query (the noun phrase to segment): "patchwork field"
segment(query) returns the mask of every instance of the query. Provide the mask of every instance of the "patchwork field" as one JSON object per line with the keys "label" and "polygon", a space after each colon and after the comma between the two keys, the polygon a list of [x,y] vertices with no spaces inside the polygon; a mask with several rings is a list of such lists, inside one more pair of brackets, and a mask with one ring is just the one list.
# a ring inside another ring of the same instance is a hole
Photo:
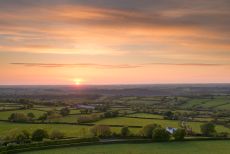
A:
{"label": "patchwork field", "polygon": [[12,113],[25,113],[23,114],[33,113],[35,116],[37,118],[43,114],[44,113],[46,112],[42,111],[36,110],[26,109],[28,110],[23,110],[9,111],[1,111],[0,114],[0,120],[7,120]]}
{"label": "patchwork field", "polygon": [[[134,118],[122,117],[119,117],[115,118],[109,118],[101,120],[97,122],[94,123],[96,124],[113,125],[119,125],[136,126],[146,126],[144,125],[155,123],[161,125],[163,127],[175,127],[175,128],[179,127],[179,121],[175,120],[167,120],[149,119],[142,119]],[[200,125],[203,123],[199,122],[188,122],[189,126],[192,127],[193,131],[198,132],[200,132]],[[223,126],[219,125],[217,125],[216,128],[217,131],[220,132],[230,132],[230,129],[227,128]]]}
{"label": "patchwork field", "polygon": [[[14,123],[4,122],[0,122],[0,136],[5,134],[16,129],[19,130],[27,130],[31,133],[35,130],[40,128],[48,131],[49,132],[54,131],[52,130],[57,130],[61,131],[65,133],[66,137],[84,137],[92,135],[90,133],[91,126],[74,125],[58,124],[30,124]],[[120,132],[120,129],[122,128],[116,127],[111,127],[111,131],[114,132]],[[130,129],[133,133],[137,133],[140,129],[136,128],[130,128]]]}

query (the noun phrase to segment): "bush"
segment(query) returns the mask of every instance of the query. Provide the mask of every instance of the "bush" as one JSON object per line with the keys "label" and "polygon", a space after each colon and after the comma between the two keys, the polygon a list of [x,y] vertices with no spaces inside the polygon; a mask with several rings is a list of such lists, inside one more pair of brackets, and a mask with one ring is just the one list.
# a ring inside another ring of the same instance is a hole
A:
{"label": "bush", "polygon": [[152,139],[155,141],[169,141],[170,137],[169,131],[168,133],[165,129],[161,128],[156,128],[155,130],[154,128],[152,135]]}
{"label": "bush", "polygon": [[92,134],[97,137],[107,137],[111,136],[111,131],[109,126],[103,125],[95,125],[91,130]]}
{"label": "bush", "polygon": [[186,133],[185,129],[177,129],[173,134],[174,139],[177,140],[184,140],[184,136],[185,138]]}
{"label": "bush", "polygon": [[39,117],[38,120],[44,121],[47,120],[48,115],[49,114],[45,113]]}
{"label": "bush", "polygon": [[202,134],[206,136],[211,136],[215,135],[216,131],[215,129],[215,125],[214,124],[209,122],[209,123],[204,124],[200,126]]}
{"label": "bush", "polygon": [[27,114],[27,117],[31,120],[35,118],[35,115],[31,112]]}
{"label": "bush", "polygon": [[160,127],[160,125],[154,124],[149,124],[145,126],[144,126],[142,130],[142,134],[144,137],[151,138],[152,136],[152,134],[153,130]]}
{"label": "bush", "polygon": [[60,111],[60,114],[63,116],[67,116],[70,112],[69,108],[65,107],[64,109],[63,107]]}
{"label": "bush", "polygon": [[10,133],[8,133],[4,136],[1,138],[6,142],[15,142],[19,144],[25,143],[28,142],[30,135],[28,131],[24,130],[20,131],[22,130],[16,130],[18,129],[10,131],[8,132]]}
{"label": "bush", "polygon": [[63,139],[65,135],[64,134],[64,133],[57,130],[53,130],[50,135],[50,139],[54,140],[57,139]]}
{"label": "bush", "polygon": [[130,135],[130,131],[128,127],[126,126],[124,127],[122,127],[121,132],[121,136],[125,137],[129,135]]}
{"label": "bush", "polygon": [[35,141],[41,141],[45,138],[48,138],[48,134],[47,131],[46,131],[42,129],[38,129],[34,131],[32,135],[32,140]]}
{"label": "bush", "polygon": [[24,122],[28,121],[28,118],[25,114],[21,113],[12,113],[8,119],[9,121],[14,122]]}

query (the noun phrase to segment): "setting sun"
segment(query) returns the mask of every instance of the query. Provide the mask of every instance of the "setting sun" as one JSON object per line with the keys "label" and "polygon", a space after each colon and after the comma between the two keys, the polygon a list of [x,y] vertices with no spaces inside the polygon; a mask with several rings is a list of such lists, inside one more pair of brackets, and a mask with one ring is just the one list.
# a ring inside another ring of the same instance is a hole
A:
{"label": "setting sun", "polygon": [[74,79],[74,81],[75,85],[79,85],[82,84],[83,80],[79,78],[78,78]]}

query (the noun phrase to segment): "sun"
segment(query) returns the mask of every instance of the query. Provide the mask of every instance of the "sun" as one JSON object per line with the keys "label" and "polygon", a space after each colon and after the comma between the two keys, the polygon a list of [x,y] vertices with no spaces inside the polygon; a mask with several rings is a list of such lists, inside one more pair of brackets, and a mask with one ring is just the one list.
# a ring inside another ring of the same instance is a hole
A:
{"label": "sun", "polygon": [[83,79],[77,78],[73,80],[76,86],[77,85],[81,85],[83,81]]}

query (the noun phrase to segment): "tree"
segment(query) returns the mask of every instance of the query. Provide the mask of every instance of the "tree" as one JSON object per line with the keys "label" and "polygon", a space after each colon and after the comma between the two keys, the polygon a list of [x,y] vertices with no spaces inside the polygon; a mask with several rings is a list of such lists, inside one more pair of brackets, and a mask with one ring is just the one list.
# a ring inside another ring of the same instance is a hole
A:
{"label": "tree", "polygon": [[69,108],[65,107],[64,109],[63,107],[60,111],[60,114],[63,116],[67,116],[70,112]]}
{"label": "tree", "polygon": [[18,144],[27,143],[29,140],[30,135],[28,131],[24,130],[20,131],[22,130],[15,129],[13,130],[11,130],[2,137],[3,140],[9,142],[17,142]]}
{"label": "tree", "polygon": [[53,130],[50,135],[50,139],[54,139],[52,140],[59,139],[63,139],[65,135],[63,134],[65,133],[58,131],[60,130]]}
{"label": "tree", "polygon": [[206,123],[200,126],[202,134],[206,136],[212,136],[216,133],[215,126],[214,124],[209,122],[210,123]]}
{"label": "tree", "polygon": [[155,141],[169,141],[170,137],[169,131],[168,133],[164,128],[157,128],[153,130],[152,139]]}
{"label": "tree", "polygon": [[164,118],[167,119],[173,119],[174,117],[174,113],[170,111],[168,111],[164,113]]}
{"label": "tree", "polygon": [[49,114],[45,113],[39,117],[38,120],[44,121],[47,120],[48,115]]}
{"label": "tree", "polygon": [[177,140],[183,140],[186,134],[186,133],[185,129],[180,129],[180,128],[176,130],[173,134],[174,139]]}
{"label": "tree", "polygon": [[24,130],[20,132],[16,137],[16,142],[20,144],[28,142],[30,135],[28,131]]}
{"label": "tree", "polygon": [[8,119],[9,121],[14,122],[24,122],[28,120],[28,117],[23,113],[12,113]]}
{"label": "tree", "polygon": [[32,140],[35,141],[41,141],[45,138],[48,138],[48,134],[47,131],[46,131],[42,129],[39,129],[35,130],[32,134]]}
{"label": "tree", "polygon": [[123,126],[125,127],[122,127],[121,132],[121,136],[125,137],[129,135],[130,133],[130,131],[128,127],[127,126]]}
{"label": "tree", "polygon": [[35,118],[35,115],[31,112],[27,114],[27,117],[31,120]]}
{"label": "tree", "polygon": [[149,124],[145,126],[144,126],[142,130],[142,132],[144,137],[151,138],[152,136],[152,134],[153,130],[159,127],[160,127],[160,125],[154,124]]}
{"label": "tree", "polygon": [[94,136],[101,137],[107,137],[111,135],[111,131],[109,126],[103,125],[95,125],[91,130],[91,131]]}

